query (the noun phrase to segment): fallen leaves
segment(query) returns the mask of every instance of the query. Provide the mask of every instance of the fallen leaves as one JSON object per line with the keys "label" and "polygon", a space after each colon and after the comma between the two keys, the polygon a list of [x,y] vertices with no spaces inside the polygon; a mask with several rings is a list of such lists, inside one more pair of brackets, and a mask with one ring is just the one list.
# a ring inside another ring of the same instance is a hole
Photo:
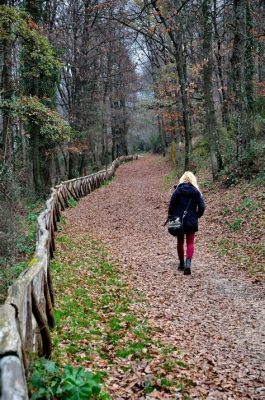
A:
{"label": "fallen leaves", "polygon": [[[256,220],[257,230],[241,221],[237,222],[236,218],[244,218],[250,206],[254,206],[258,200],[249,189],[245,193],[249,202],[244,201],[239,189],[226,190],[217,186],[205,193],[207,208],[197,236],[191,277],[186,277],[176,271],[177,264],[176,241],[168,235],[162,225],[167,213],[167,206],[171,193],[161,190],[163,180],[170,168],[154,156],[148,156],[118,168],[115,182],[92,193],[81,201],[76,208],[67,210],[66,215],[68,223],[64,230],[73,241],[62,243],[65,263],[71,266],[79,260],[81,265],[76,267],[77,274],[69,275],[69,283],[75,285],[77,275],[91,283],[81,283],[83,288],[90,286],[90,296],[97,301],[101,300],[101,311],[91,312],[87,306],[83,323],[98,317],[103,319],[104,313],[111,313],[112,309],[99,293],[90,270],[85,268],[86,261],[96,256],[89,246],[69,256],[69,249],[88,234],[103,242],[111,255],[103,256],[118,261],[118,269],[128,293],[134,293],[139,300],[126,305],[123,295],[119,296],[119,289],[112,300],[115,307],[121,302],[121,313],[135,315],[142,320],[146,320],[152,340],[149,344],[132,349],[129,344],[136,341],[135,335],[123,316],[118,324],[126,335],[125,342],[121,337],[115,345],[115,322],[108,334],[96,320],[93,329],[106,333],[89,337],[87,353],[90,359],[84,361],[84,357],[78,357],[78,353],[67,353],[65,358],[77,363],[84,362],[89,369],[92,365],[107,373],[106,384],[114,399],[213,399],[264,399],[264,380],[265,351],[264,334],[265,328],[263,287],[257,274],[258,284],[253,285],[251,279],[239,268],[246,260],[236,261],[231,255],[235,254],[244,258],[246,247],[252,255],[261,250],[255,247],[259,242],[252,240],[254,231],[260,234],[260,213]],[[116,350],[121,345],[128,357],[119,357]],[[105,295],[112,295],[109,283],[104,286]],[[231,227],[225,222],[224,213],[230,213],[227,222],[234,223]],[[220,250],[227,249],[228,244],[231,254],[221,254]],[[81,331],[78,346],[84,338]],[[115,318],[110,314],[105,321]],[[71,337],[71,331],[66,330],[66,335]],[[82,329],[76,326],[76,335]],[[141,338],[137,336],[137,343],[141,343]],[[241,232],[239,226],[245,227]],[[95,349],[103,349],[103,353]]]}
{"label": "fallen leaves", "polygon": [[[181,370],[188,367],[180,358],[179,352],[173,347],[169,349],[175,354],[169,355],[166,340],[157,341],[156,334],[160,335],[160,329],[146,320],[145,303],[132,289],[130,285],[122,280],[118,269],[108,261],[106,252],[98,242],[93,241],[86,236],[79,235],[71,239],[71,247],[65,247],[65,243],[69,241],[65,234],[58,237],[61,246],[58,250],[56,259],[53,264],[57,304],[56,317],[57,321],[54,337],[55,349],[53,355],[57,362],[65,364],[70,363],[75,366],[81,365],[93,371],[100,371],[105,377],[105,388],[115,398],[128,399],[145,398],[147,393],[159,393],[164,398],[173,399],[175,393],[180,391],[184,395],[191,384],[182,377]],[[81,265],[84,273],[79,273]]]}

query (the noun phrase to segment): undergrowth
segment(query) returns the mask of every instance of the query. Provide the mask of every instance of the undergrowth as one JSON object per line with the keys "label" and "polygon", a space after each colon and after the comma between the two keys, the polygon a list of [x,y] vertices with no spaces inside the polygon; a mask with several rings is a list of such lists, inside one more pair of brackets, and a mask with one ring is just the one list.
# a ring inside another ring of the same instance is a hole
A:
{"label": "undergrowth", "polygon": [[103,187],[107,187],[113,183],[115,182],[116,178],[116,176],[111,177],[113,178],[104,181],[101,185]]}
{"label": "undergrowth", "polygon": [[211,224],[213,234],[209,235],[207,240],[213,251],[218,253],[220,257],[231,260],[236,268],[243,268],[251,275],[262,278],[265,272],[265,248],[264,239],[265,211],[264,207],[265,201],[265,190],[263,185],[257,187],[255,181],[250,183],[243,181],[234,187],[226,188],[220,183],[212,183],[211,185],[203,186],[203,192],[205,193],[206,205],[210,204],[211,208],[207,210],[204,218]]}
{"label": "undergrowth", "polygon": [[8,288],[17,279],[21,272],[22,272],[30,266],[30,261],[35,251],[37,223],[37,219],[42,207],[42,202],[37,202],[33,203],[30,203],[25,207],[24,214],[17,219],[17,230],[13,245],[12,252],[11,254],[0,257],[0,270],[1,274],[0,287],[0,303],[4,302]]}
{"label": "undergrowth", "polygon": [[60,366],[53,362],[45,359],[40,359],[33,364],[29,386],[31,396],[31,400],[39,400],[43,399],[47,400],[54,399],[81,400],[98,399],[105,400],[109,399],[109,396],[102,392],[100,383],[102,379],[100,374],[93,374],[87,371],[83,367],[75,368],[70,365],[64,367]]}
{"label": "undergrowth", "polygon": [[170,189],[175,185],[177,184],[177,178],[179,178],[180,177],[179,172],[176,168],[169,173],[170,174],[165,175],[164,179],[163,180],[162,187],[162,191],[166,191]]}
{"label": "undergrowth", "polygon": [[178,350],[160,341],[158,332],[144,317],[144,304],[140,293],[136,293],[123,279],[117,266],[110,262],[107,253],[100,243],[85,236],[74,238],[60,234],[57,239],[59,249],[56,258],[52,263],[53,278],[56,292],[56,326],[53,336],[54,348],[53,361],[60,365],[67,365],[80,366],[102,377],[104,390],[111,395],[118,387],[121,393],[127,391],[126,386],[130,387],[132,393],[137,392],[143,396],[156,390],[166,394],[168,399],[173,399],[177,392],[181,392],[184,399],[187,394],[188,388],[192,383],[181,372],[188,367]]}
{"label": "undergrowth", "polygon": [[[30,261],[35,252],[37,225],[37,219],[44,206],[44,199],[39,199],[41,200],[29,202],[21,207],[20,211],[17,215],[12,228],[12,232],[6,232],[4,227],[0,233],[0,304],[2,304],[5,300],[9,286],[11,286],[23,271],[30,267]],[[71,197],[68,200],[68,204],[70,208],[74,208],[77,206],[78,202]],[[108,186],[115,180],[115,176],[113,178],[104,182],[101,186]],[[10,227],[10,216],[6,214],[6,225]]]}

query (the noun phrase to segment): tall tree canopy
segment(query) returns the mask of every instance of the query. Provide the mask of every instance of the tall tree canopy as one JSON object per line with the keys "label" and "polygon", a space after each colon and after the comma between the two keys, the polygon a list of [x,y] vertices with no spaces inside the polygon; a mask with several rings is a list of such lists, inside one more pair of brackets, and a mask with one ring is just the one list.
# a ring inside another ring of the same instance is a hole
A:
{"label": "tall tree canopy", "polygon": [[265,77],[264,68],[264,5],[263,1],[211,0],[67,0],[26,0],[22,1],[1,1],[1,83],[1,154],[2,174],[7,170],[21,183],[38,195],[44,194],[50,185],[63,179],[86,174],[107,164],[116,157],[138,149],[169,153],[174,162],[184,169],[198,169],[202,158],[209,157],[214,180],[224,171],[227,176],[251,175],[261,169],[265,113],[264,108]]}

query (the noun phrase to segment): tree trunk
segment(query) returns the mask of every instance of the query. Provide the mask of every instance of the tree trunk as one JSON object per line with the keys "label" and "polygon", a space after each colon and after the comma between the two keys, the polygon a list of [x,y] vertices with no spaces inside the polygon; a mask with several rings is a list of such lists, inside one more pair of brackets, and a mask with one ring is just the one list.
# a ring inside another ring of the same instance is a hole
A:
{"label": "tree trunk", "polygon": [[240,165],[244,169],[244,154],[250,141],[251,133],[251,122],[249,116],[248,100],[246,90],[246,75],[245,71],[246,65],[246,51],[247,29],[247,8],[248,4],[247,0],[234,0],[234,22],[235,28],[234,35],[233,52],[231,60],[232,68],[234,97],[235,105],[235,123],[236,145],[236,155]]}
{"label": "tree trunk", "polygon": [[41,162],[40,141],[40,128],[38,125],[30,124],[29,130],[30,134],[31,152],[32,163],[33,171],[33,180],[35,192],[38,195],[42,195],[44,192],[44,188],[41,170]]}
{"label": "tree trunk", "polygon": [[217,11],[217,0],[214,0],[214,4],[213,23],[215,36],[217,47],[215,55],[216,56],[217,68],[217,74],[218,74],[221,96],[222,118],[223,126],[226,126],[228,121],[228,110],[227,93],[225,87],[223,68],[223,62],[221,53],[222,39],[219,34],[218,30]]}
{"label": "tree trunk", "polygon": [[159,121],[158,120],[159,126],[159,130],[161,135],[162,151],[163,157],[167,156],[166,155],[167,146],[166,137],[165,127],[163,115],[159,115],[158,117]]}
{"label": "tree trunk", "polygon": [[246,38],[245,63],[245,71],[246,91],[249,119],[250,117],[250,125],[251,123],[250,129],[253,130],[254,128],[253,116],[254,102],[254,92],[253,81],[255,70],[255,63],[253,53],[255,46],[254,40],[252,32],[254,28],[251,7],[249,1],[247,1],[246,8],[246,31],[247,29]]}
{"label": "tree trunk", "polygon": [[215,111],[213,95],[213,76],[212,37],[212,27],[211,12],[212,0],[203,0],[202,8],[203,20],[203,28],[204,32],[203,37],[204,62],[203,73],[203,79],[204,95],[206,119],[206,130],[209,141],[211,158],[213,180],[216,179],[222,167],[222,160],[219,145],[219,136]]}
{"label": "tree trunk", "polygon": [[106,115],[107,111],[107,97],[108,93],[110,90],[110,85],[108,80],[110,75],[110,57],[108,53],[107,66],[107,78],[104,84],[103,98],[102,101],[102,108],[103,108],[101,117],[102,121],[101,136],[101,163],[102,165],[107,167],[109,160],[109,156],[108,151],[109,153],[108,144],[108,140],[107,123],[107,119]]}
{"label": "tree trunk", "polygon": [[122,115],[121,132],[120,145],[120,149],[121,155],[128,155],[128,142],[127,144],[128,128],[127,120],[128,118],[127,111],[126,102],[125,98],[123,98],[120,103],[121,103]]}
{"label": "tree trunk", "polygon": [[[41,166],[40,131],[40,126],[33,123],[29,123],[28,129],[30,136],[31,156],[33,176],[33,181],[35,193],[37,195],[43,195],[44,189],[44,184],[42,175]],[[33,18],[35,22],[41,21],[43,0],[27,0],[25,3],[25,9]],[[27,94],[33,96],[40,96],[40,85],[41,79],[40,77],[36,79],[32,78],[31,81],[24,82]],[[30,69],[31,67],[29,64],[24,67]]]}
{"label": "tree trunk", "polygon": [[179,80],[181,95],[182,110],[184,130],[185,148],[185,164],[184,166],[185,170],[188,170],[190,165],[191,151],[191,144],[192,138],[190,122],[189,113],[189,103],[187,93],[187,84],[185,75],[184,70],[183,57],[178,54],[176,58],[178,76]]}
{"label": "tree trunk", "polygon": [[112,161],[114,161],[116,157],[116,130],[113,126],[111,129],[112,135]]}
{"label": "tree trunk", "polygon": [[[1,40],[1,53],[2,63],[1,84],[2,100],[11,100],[13,91],[12,74],[12,41],[8,38]],[[4,111],[3,114],[2,142],[4,158],[4,164],[8,165],[10,169],[12,166],[13,139],[12,132],[10,111]],[[7,26],[5,30],[10,31],[10,26]],[[8,4],[6,1],[1,4]]]}

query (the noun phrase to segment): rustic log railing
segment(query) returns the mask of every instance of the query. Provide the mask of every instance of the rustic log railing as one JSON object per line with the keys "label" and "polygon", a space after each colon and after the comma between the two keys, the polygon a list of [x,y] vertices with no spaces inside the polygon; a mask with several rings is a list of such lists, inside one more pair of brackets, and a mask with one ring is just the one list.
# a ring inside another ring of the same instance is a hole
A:
{"label": "rustic log railing", "polygon": [[49,267],[50,260],[53,256],[55,249],[55,233],[62,211],[68,207],[70,198],[76,200],[88,194],[100,186],[103,182],[112,178],[117,168],[122,162],[134,160],[138,156],[125,156],[117,158],[108,169],[87,176],[65,181],[51,189],[51,195],[46,204],[46,209],[38,216],[38,225],[35,257],[30,263],[30,267],[21,274],[17,280],[9,289],[5,304],[0,307],[0,400],[20,400],[28,399],[26,376],[32,353],[36,353],[47,358],[51,355],[52,347],[50,330],[54,325],[53,309],[54,305],[54,295]]}

